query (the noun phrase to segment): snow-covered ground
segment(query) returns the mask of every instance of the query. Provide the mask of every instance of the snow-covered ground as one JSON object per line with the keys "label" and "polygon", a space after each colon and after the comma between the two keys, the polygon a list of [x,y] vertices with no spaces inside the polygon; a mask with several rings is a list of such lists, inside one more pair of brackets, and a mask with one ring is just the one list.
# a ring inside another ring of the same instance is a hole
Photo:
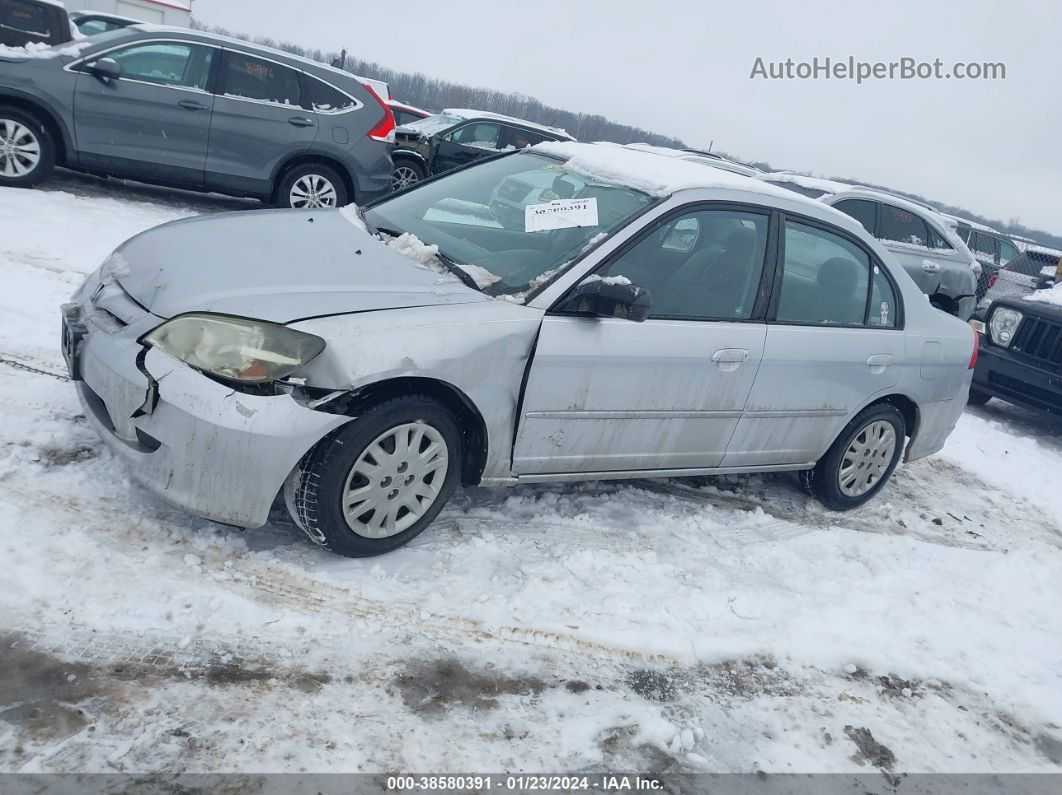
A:
{"label": "snow-covered ground", "polygon": [[850,515],[829,514],[803,496],[791,476],[466,490],[411,547],[370,561],[337,558],[305,542],[281,514],[264,529],[244,533],[177,513],[136,486],[85,424],[58,351],[58,306],[117,243],[146,227],[198,212],[255,207],[250,203],[63,176],[38,191],[0,190],[0,559],[0,771],[465,771],[609,769],[747,771],[1062,771],[1062,496],[1062,424],[994,402],[965,415],[943,454],[902,468],[877,501]]}

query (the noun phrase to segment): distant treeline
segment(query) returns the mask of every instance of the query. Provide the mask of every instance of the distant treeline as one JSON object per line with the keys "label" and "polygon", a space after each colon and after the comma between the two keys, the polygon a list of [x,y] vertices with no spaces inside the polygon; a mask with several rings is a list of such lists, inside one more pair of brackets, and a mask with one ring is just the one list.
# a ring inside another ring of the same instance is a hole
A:
{"label": "distant treeline", "polygon": [[[533,97],[464,85],[435,78],[419,73],[400,72],[376,63],[361,60],[348,54],[344,59],[344,67],[348,72],[387,82],[394,99],[435,112],[448,107],[471,108],[508,115],[551,126],[561,127],[580,140],[625,143],[643,142],[659,146],[682,148],[686,146],[681,140],[612,121],[600,115],[577,113],[548,106]],[[963,208],[945,205],[919,196],[883,186],[872,185],[863,180],[834,177],[839,181],[879,188],[938,208],[942,211],[978,222],[1008,233],[1033,239],[1047,246],[1062,248],[1062,236],[1024,226],[1015,218],[1005,221],[986,218]],[[217,27],[204,26],[193,19],[191,27],[257,43],[327,64],[340,60],[341,53],[309,48],[264,37],[254,37]],[[764,161],[751,163],[766,171],[779,170]],[[719,152],[740,161],[742,157]]]}

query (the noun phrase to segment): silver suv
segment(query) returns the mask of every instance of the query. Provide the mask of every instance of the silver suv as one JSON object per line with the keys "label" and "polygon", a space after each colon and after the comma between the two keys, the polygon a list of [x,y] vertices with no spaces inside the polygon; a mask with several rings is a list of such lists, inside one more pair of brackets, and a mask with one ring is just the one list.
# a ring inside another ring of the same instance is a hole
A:
{"label": "silver suv", "polygon": [[255,197],[286,207],[315,208],[365,202],[390,192],[394,122],[393,114],[374,92],[348,73],[274,50],[202,32],[136,25],[45,50],[0,55],[0,186],[28,187],[43,181],[57,165],[88,172],[184,188]]}

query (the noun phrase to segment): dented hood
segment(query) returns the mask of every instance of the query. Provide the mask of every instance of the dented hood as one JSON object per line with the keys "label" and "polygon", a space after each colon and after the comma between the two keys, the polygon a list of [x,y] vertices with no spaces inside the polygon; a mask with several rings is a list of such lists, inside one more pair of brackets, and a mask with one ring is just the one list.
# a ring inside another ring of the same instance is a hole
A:
{"label": "dented hood", "polygon": [[446,275],[430,270],[391,249],[336,210],[309,211],[271,210],[235,212],[171,222],[134,236],[115,252],[108,267],[127,293],[150,312],[164,318],[188,312],[216,312],[284,323],[303,318],[396,308],[477,302],[491,299]]}

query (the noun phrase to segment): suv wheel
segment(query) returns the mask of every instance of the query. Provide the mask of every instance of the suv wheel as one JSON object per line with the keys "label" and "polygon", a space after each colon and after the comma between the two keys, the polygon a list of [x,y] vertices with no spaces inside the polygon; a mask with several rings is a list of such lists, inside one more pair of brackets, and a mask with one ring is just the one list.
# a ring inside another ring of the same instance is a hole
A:
{"label": "suv wheel", "polygon": [[411,186],[424,179],[425,175],[424,170],[416,163],[408,159],[399,159],[395,161],[392,177],[392,187],[393,191],[398,191]]}
{"label": "suv wheel", "polygon": [[457,486],[462,460],[460,427],[450,411],[426,395],[412,395],[383,401],[360,413],[359,417],[320,442],[304,458],[285,484],[284,497],[294,522],[316,543],[343,556],[360,557],[377,555],[396,549],[416,537],[434,520]]}
{"label": "suv wheel", "polygon": [[30,187],[43,181],[53,170],[55,163],[55,153],[54,144],[47,130],[35,117],[14,109],[0,108],[0,186],[11,187]]}
{"label": "suv wheel", "polygon": [[277,204],[282,207],[297,209],[316,209],[342,207],[349,203],[346,186],[339,174],[331,167],[321,164],[310,163],[298,166],[288,171],[277,186]]}
{"label": "suv wheel", "polygon": [[871,499],[888,481],[898,463],[904,447],[905,421],[900,411],[890,404],[876,404],[862,411],[848,424],[828,451],[812,470],[801,473],[803,481],[809,492],[828,508],[840,511],[856,508]]}

